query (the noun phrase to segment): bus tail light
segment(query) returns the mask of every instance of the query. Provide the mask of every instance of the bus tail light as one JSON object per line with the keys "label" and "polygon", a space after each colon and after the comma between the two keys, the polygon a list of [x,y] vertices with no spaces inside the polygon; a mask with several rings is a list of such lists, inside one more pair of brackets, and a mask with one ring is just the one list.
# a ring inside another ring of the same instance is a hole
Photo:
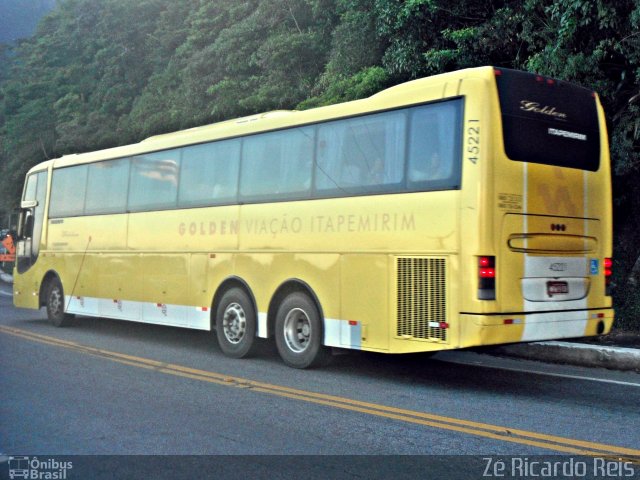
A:
{"label": "bus tail light", "polygon": [[613,263],[612,258],[605,258],[604,261],[605,288],[605,293],[607,296],[611,296],[611,287],[612,273]]}
{"label": "bus tail light", "polygon": [[495,281],[496,277],[495,260],[495,256],[480,256],[478,259],[478,299],[483,300],[495,300],[496,297],[495,292]]}

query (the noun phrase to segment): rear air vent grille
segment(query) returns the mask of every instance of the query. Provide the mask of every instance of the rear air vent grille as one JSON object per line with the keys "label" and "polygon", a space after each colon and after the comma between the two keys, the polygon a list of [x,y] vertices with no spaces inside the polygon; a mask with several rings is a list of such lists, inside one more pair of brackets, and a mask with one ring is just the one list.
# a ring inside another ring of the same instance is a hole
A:
{"label": "rear air vent grille", "polygon": [[397,336],[441,342],[447,342],[446,285],[446,260],[442,258],[397,258]]}

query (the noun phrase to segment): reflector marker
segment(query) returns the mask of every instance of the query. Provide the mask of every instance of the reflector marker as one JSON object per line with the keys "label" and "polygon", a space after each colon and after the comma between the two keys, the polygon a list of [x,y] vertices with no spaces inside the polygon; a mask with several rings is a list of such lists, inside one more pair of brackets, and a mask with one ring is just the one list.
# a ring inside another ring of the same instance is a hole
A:
{"label": "reflector marker", "polygon": [[503,324],[508,325],[512,325],[523,324],[522,319],[517,319],[504,319]]}

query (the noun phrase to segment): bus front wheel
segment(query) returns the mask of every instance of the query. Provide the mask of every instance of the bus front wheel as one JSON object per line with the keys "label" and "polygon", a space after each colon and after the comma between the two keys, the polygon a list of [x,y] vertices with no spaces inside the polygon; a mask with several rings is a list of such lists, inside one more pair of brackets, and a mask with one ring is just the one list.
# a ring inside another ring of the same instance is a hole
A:
{"label": "bus front wheel", "polygon": [[317,307],[309,296],[300,292],[294,292],[286,297],[279,307],[277,312],[275,325],[276,331],[275,338],[278,351],[285,364],[295,368],[310,368],[325,365],[330,360],[331,356],[329,349],[323,346],[322,320]]}
{"label": "bus front wheel", "polygon": [[256,313],[252,303],[246,292],[239,288],[232,288],[223,294],[216,311],[216,332],[219,345],[224,354],[233,358],[243,358],[251,355],[256,345]]}
{"label": "bus front wheel", "polygon": [[46,306],[47,316],[49,320],[54,326],[59,327],[68,326],[73,317],[74,316],[65,312],[65,300],[62,286],[59,280],[55,279],[49,282],[46,297]]}

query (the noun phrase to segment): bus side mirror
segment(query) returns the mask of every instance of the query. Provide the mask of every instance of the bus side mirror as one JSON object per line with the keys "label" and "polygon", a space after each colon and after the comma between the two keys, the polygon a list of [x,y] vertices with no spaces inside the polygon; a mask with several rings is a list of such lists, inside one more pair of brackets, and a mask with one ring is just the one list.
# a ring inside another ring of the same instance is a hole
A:
{"label": "bus side mirror", "polygon": [[33,209],[38,206],[38,200],[23,200],[20,205],[22,210],[20,214],[17,236],[13,241],[31,237],[33,233],[34,223],[34,213]]}
{"label": "bus side mirror", "polygon": [[33,236],[34,220],[34,215],[31,213],[27,213],[25,220],[25,222],[23,232],[23,237],[26,238],[30,238]]}
{"label": "bus side mirror", "polygon": [[36,200],[25,200],[21,202],[21,208],[24,209],[30,209],[34,208],[38,206],[38,201]]}

